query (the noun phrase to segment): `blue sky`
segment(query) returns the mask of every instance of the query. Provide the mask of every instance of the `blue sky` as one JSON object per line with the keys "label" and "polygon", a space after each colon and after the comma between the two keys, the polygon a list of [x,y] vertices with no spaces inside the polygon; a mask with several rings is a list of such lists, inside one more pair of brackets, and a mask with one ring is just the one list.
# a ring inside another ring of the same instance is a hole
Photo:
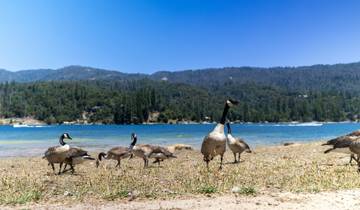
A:
{"label": "blue sky", "polygon": [[58,0],[0,0],[0,68],[12,70],[43,68],[58,68],[69,65],[82,65],[131,72],[151,73],[160,70],[177,70],[232,66],[296,66],[322,63],[327,64],[353,62],[360,61],[360,1],[304,0],[262,0],[233,1],[229,0],[124,0],[113,1],[106,0]]}

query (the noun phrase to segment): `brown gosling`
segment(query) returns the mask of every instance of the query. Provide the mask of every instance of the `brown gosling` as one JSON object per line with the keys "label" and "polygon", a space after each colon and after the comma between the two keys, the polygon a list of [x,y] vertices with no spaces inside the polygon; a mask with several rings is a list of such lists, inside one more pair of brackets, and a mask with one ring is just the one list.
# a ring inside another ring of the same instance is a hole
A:
{"label": "brown gosling", "polygon": [[68,139],[70,140],[72,139],[68,133],[64,133],[60,136],[59,141],[59,142],[61,146],[56,146],[48,148],[44,155],[43,159],[47,159],[48,162],[51,166],[55,174],[55,169],[54,164],[59,162],[60,166],[58,174],[62,173],[61,172],[62,165],[67,157],[68,153],[66,153],[70,150],[70,146],[66,143],[65,144],[64,139]]}
{"label": "brown gosling", "polygon": [[121,160],[125,158],[130,157],[132,154],[132,150],[137,141],[137,137],[135,133],[132,133],[131,136],[132,142],[129,147],[125,147],[121,146],[115,147],[111,149],[106,153],[103,152],[99,153],[98,158],[96,162],[96,167],[98,167],[103,158],[108,159],[116,160],[117,161],[117,165],[114,167],[119,167],[120,169]]}
{"label": "brown gosling", "polygon": [[166,148],[161,146],[145,144],[138,144],[133,147],[132,152],[134,156],[142,158],[144,161],[144,168],[148,167],[149,158],[153,158],[156,160],[152,163],[158,163],[159,166],[160,164],[160,162],[166,160],[164,159],[172,158],[176,158],[176,156]]}
{"label": "brown gosling", "polygon": [[201,150],[202,155],[203,153],[203,159],[206,163],[207,168],[209,169],[209,162],[215,157],[219,155],[220,155],[220,165],[219,169],[221,170],[222,169],[223,159],[224,154],[226,150],[226,141],[227,139],[224,132],[224,126],[228,112],[231,106],[238,104],[238,101],[232,100],[230,99],[226,101],[223,112],[222,117],[220,121],[215,127],[204,139],[202,143]]}
{"label": "brown gosling", "polygon": [[[250,153],[252,152],[250,148],[246,142],[239,138],[236,138],[232,136],[231,127],[230,128],[230,123],[227,123],[227,130],[228,128],[227,135],[227,143],[230,149],[233,153],[234,157],[234,163],[239,163],[240,161],[240,157],[241,153],[245,152]],[[238,161],[236,155],[236,154],[238,154]]]}

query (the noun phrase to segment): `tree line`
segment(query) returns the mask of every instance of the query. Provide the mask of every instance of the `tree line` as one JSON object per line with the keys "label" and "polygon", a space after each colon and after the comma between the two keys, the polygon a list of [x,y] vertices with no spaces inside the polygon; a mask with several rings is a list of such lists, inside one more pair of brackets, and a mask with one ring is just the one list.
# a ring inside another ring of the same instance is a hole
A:
{"label": "tree line", "polygon": [[0,117],[6,118],[13,117],[32,117],[50,124],[68,121],[85,120],[90,123],[121,124],[152,122],[166,123],[177,121],[216,121],[220,118],[225,100],[230,97],[239,100],[240,104],[231,110],[229,117],[232,121],[251,122],[326,121],[358,120],[360,116],[360,95],[347,91],[325,90],[295,91],[284,88],[252,83],[237,84],[236,82],[229,82],[208,88],[189,85],[155,81],[148,79],[113,81],[71,81],[20,83],[13,82],[0,84]]}

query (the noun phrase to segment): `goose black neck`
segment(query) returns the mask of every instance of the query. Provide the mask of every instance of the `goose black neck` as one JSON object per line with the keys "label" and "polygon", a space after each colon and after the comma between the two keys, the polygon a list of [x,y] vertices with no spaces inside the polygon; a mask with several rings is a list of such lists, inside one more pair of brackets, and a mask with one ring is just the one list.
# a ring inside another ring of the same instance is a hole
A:
{"label": "goose black neck", "polygon": [[223,112],[222,117],[220,121],[220,123],[224,125],[226,121],[226,118],[230,107],[226,102],[225,105]]}
{"label": "goose black neck", "polygon": [[105,156],[107,155],[103,152],[102,152],[98,154],[98,158],[100,162],[102,159],[103,158],[107,157]]}
{"label": "goose black neck", "polygon": [[62,136],[59,138],[59,141],[60,145],[64,146],[66,144],[63,139],[65,138]]}
{"label": "goose black neck", "polygon": [[227,125],[228,133],[229,134],[233,133],[231,131],[230,123],[225,124]]}
{"label": "goose black neck", "polygon": [[133,137],[133,140],[131,144],[130,145],[131,150],[135,145],[137,141],[137,137],[135,137],[137,136]]}

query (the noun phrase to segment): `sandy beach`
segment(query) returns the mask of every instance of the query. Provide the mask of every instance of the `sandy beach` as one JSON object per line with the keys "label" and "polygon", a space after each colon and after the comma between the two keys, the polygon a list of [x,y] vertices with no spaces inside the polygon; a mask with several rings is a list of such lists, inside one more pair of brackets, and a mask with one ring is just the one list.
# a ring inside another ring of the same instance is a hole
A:
{"label": "sandy beach", "polygon": [[360,194],[360,181],[356,165],[348,165],[349,156],[342,154],[323,154],[325,147],[320,146],[321,142],[302,144],[296,144],[288,146],[273,146],[256,148],[252,154],[243,154],[239,164],[232,164],[233,157],[230,152],[226,152],[225,165],[223,171],[217,171],[218,159],[211,162],[211,168],[209,173],[206,169],[199,151],[176,151],[178,158],[166,161],[159,167],[154,164],[149,168],[143,169],[142,160],[138,159],[126,160],[122,162],[121,169],[115,169],[115,161],[103,161],[98,169],[93,162],[89,162],[76,168],[75,174],[54,175],[47,162],[39,157],[23,158],[4,158],[0,160],[0,200],[1,208],[58,209],[169,209],[317,209],[350,209],[360,204],[357,199]]}

